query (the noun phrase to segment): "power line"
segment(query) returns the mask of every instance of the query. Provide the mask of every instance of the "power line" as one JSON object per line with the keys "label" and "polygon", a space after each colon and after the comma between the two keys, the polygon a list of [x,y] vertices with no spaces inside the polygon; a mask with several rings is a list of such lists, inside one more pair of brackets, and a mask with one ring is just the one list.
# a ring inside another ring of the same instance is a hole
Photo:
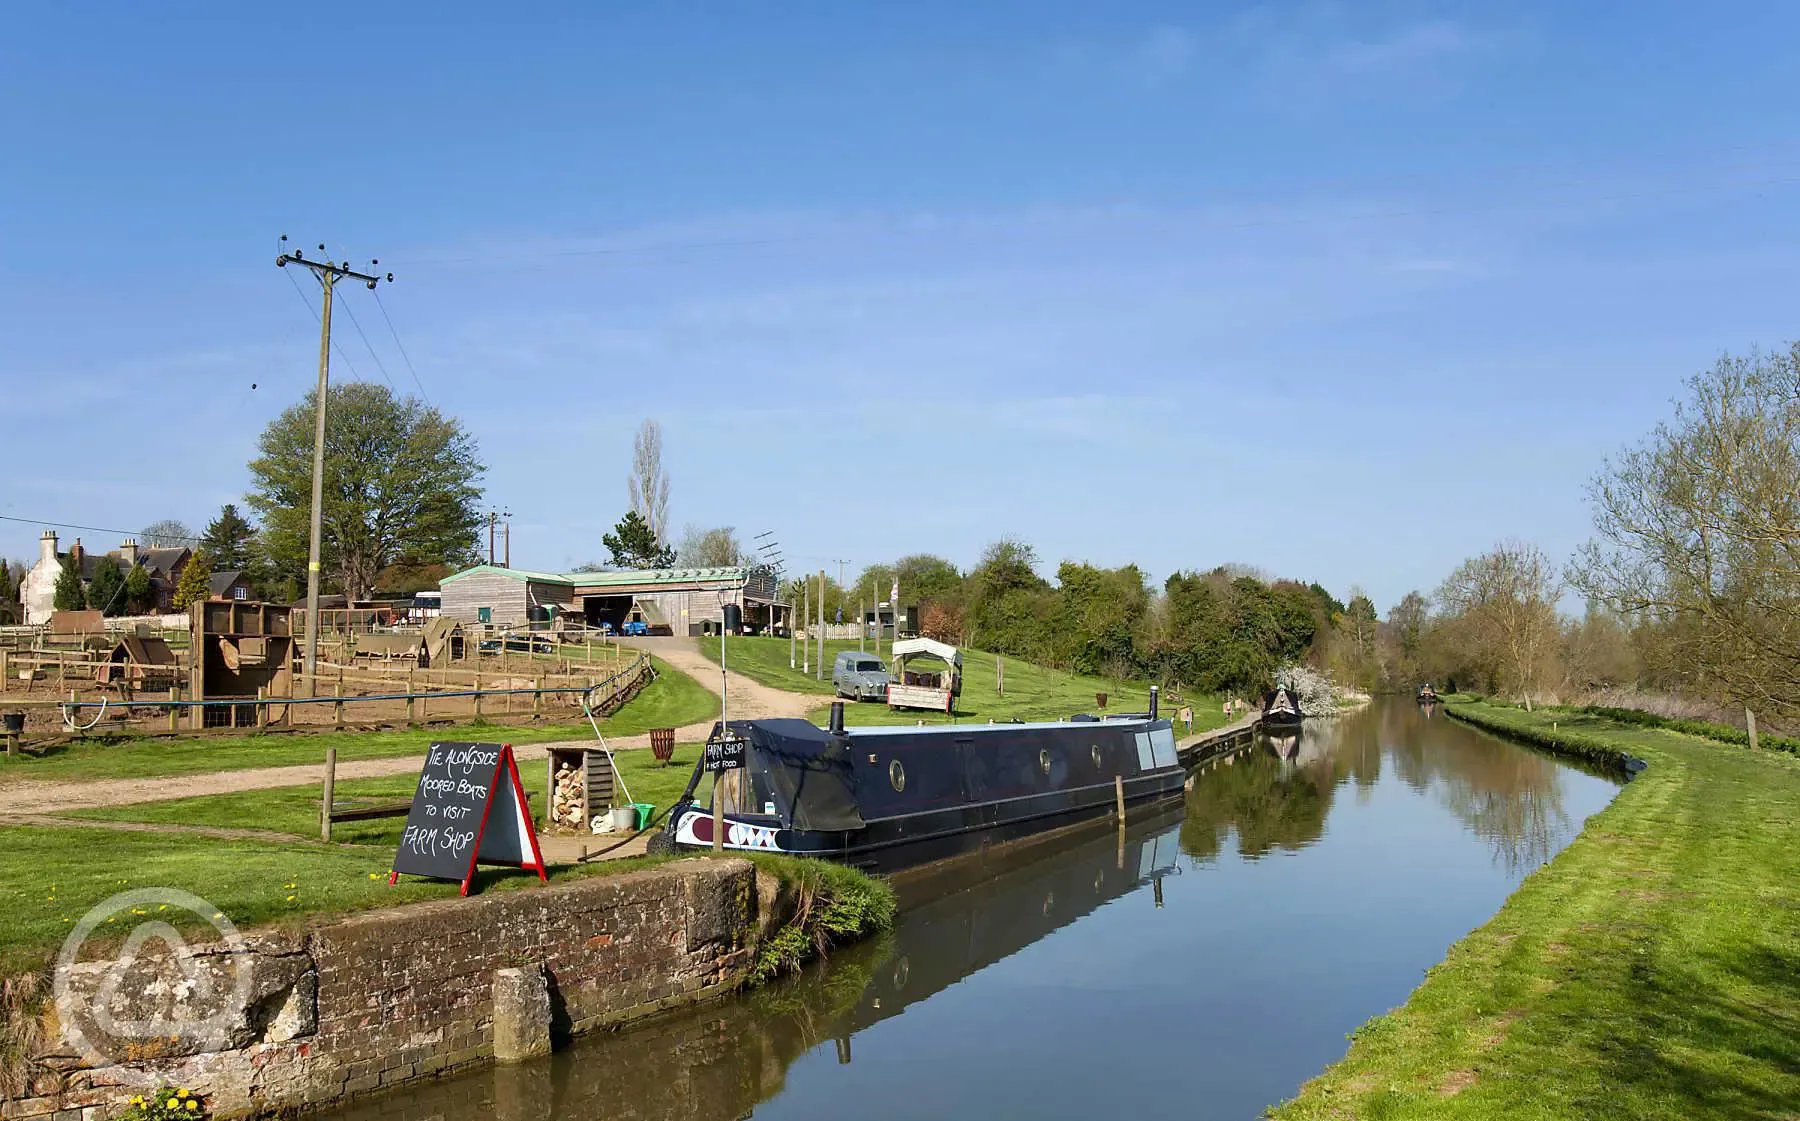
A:
{"label": "power line", "polygon": [[408,353],[379,295],[379,290],[375,290],[375,298],[378,306],[389,328],[395,343],[422,397],[430,404],[429,397],[425,392]]}
{"label": "power line", "polygon": [[[323,324],[319,312],[311,303],[300,288],[292,273],[286,274],[298,296],[311,314],[316,323]],[[340,344],[333,338],[331,344],[338,356],[350,370],[352,375],[358,380],[362,380],[359,372],[343,350]]]}
{"label": "power line", "polygon": [[[125,537],[136,537],[139,531],[129,531],[110,528],[57,522],[45,519],[33,519],[0,514],[0,520],[25,524],[32,524],[51,528],[77,530],[88,532],[115,534]],[[186,541],[197,544],[203,541],[203,537],[166,534],[159,534],[169,539]]]}
{"label": "power line", "polygon": [[385,382],[392,391],[397,391],[382,362],[360,325],[350,304],[346,302],[343,306],[374,361]]}

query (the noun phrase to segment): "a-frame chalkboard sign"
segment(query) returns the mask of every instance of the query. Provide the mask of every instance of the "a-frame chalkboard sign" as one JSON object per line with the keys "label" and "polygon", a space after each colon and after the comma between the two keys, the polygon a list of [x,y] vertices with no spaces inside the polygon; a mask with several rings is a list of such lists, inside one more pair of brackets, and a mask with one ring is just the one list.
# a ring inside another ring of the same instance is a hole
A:
{"label": "a-frame chalkboard sign", "polygon": [[392,885],[402,873],[461,882],[461,894],[467,896],[477,863],[519,867],[536,871],[541,879],[548,879],[511,746],[503,743],[437,742],[429,748],[388,881]]}

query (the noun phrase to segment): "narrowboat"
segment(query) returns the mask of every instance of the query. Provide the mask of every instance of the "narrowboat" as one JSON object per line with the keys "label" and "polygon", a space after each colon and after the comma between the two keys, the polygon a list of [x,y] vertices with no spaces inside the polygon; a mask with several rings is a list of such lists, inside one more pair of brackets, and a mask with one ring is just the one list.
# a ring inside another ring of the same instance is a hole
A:
{"label": "narrowboat", "polygon": [[1287,685],[1279,685],[1265,696],[1262,711],[1262,723],[1266,726],[1297,726],[1302,723],[1304,716],[1299,700]]}
{"label": "narrowboat", "polygon": [[1416,696],[1417,703],[1424,705],[1436,704],[1440,699],[1430,683],[1426,683],[1418,692]]}
{"label": "narrowboat", "polygon": [[1154,694],[1150,713],[1099,718],[1083,715],[1055,722],[845,728],[841,702],[833,705],[830,726],[822,728],[802,719],[759,719],[717,724],[682,796],[670,810],[664,830],[652,838],[651,852],[712,847],[714,810],[693,797],[708,767],[724,766],[712,796],[720,801],[723,849],[827,858],[884,873],[1109,815],[1120,793],[1128,804],[1180,798],[1185,779],[1170,721],[1157,716]]}

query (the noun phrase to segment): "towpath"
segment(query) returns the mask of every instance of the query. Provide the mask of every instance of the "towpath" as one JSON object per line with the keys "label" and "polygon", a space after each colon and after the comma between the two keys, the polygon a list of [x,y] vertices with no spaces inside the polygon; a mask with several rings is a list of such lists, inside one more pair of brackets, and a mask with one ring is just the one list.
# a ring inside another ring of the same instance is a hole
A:
{"label": "towpath", "polygon": [[[322,783],[323,776],[323,762],[150,778],[58,782],[18,781],[0,785],[0,822],[23,823],[21,819],[73,810]],[[737,719],[801,716],[820,703],[820,698],[765,686],[735,672],[728,675],[731,717]],[[687,674],[718,696],[722,680],[717,665],[708,661],[692,639],[644,639],[631,643],[651,652],[678,671]],[[338,781],[416,773],[421,763],[416,755],[338,762],[335,775]],[[515,756],[522,762],[542,760],[551,747],[592,745],[592,738],[515,746]],[[677,742],[702,741],[714,725],[710,720],[677,728]],[[649,748],[648,734],[607,738],[608,745],[616,750]]]}

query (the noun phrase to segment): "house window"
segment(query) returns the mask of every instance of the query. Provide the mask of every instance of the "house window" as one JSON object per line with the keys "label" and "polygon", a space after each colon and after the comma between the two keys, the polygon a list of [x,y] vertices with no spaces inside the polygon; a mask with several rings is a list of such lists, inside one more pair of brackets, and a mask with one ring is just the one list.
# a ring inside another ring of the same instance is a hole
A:
{"label": "house window", "polygon": [[246,600],[248,597],[248,590],[243,584],[233,585],[232,592],[232,598],[235,600]]}

